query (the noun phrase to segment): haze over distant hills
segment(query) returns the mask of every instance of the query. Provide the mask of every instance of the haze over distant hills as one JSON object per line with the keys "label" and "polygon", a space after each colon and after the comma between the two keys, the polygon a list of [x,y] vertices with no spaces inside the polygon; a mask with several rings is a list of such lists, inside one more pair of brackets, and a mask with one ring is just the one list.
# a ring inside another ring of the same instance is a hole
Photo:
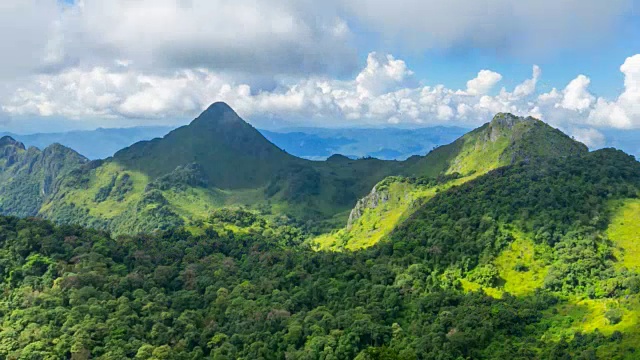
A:
{"label": "haze over distant hills", "polygon": [[43,149],[52,144],[57,143],[61,144],[73,149],[86,157],[90,159],[99,159],[108,157],[112,155],[118,150],[130,145],[138,141],[147,140],[157,137],[161,137],[173,129],[173,127],[155,126],[147,127],[117,128],[99,128],[95,130],[83,130],[55,133],[16,134],[0,132],[0,136],[9,136],[25,144],[26,147],[33,146]]}
{"label": "haze over distant hills", "polygon": [[[437,126],[433,127],[409,129],[389,128],[315,128],[311,127],[287,128],[273,130],[257,129],[272,143],[291,154],[300,157],[313,160],[323,160],[334,154],[341,154],[352,158],[371,157],[388,160],[402,160],[414,155],[424,155],[437,146],[448,144],[468,131],[466,128]],[[166,126],[119,128],[101,128],[94,130],[75,131],[56,133],[17,134],[0,132],[0,136],[8,135],[28,146],[35,146],[42,149],[54,143],[59,143],[75,150],[91,160],[107,158],[119,150],[140,141],[163,136],[175,127]],[[601,146],[618,148],[640,159],[640,130],[602,130],[606,138]]]}
{"label": "haze over distant hills", "polygon": [[[428,127],[430,128],[407,129],[385,128],[376,129],[358,128],[339,129],[319,128],[299,128],[272,130],[257,129],[269,140],[292,155],[313,160],[323,160],[334,154],[340,154],[355,158],[368,156],[387,160],[396,159],[405,159],[413,155],[424,155],[434,147],[451,142],[469,130],[457,127]],[[111,156],[117,151],[136,142],[163,136],[175,128],[163,126],[147,127],[113,128],[55,133],[17,134],[0,132],[0,136],[8,135],[28,146],[35,146],[41,149],[54,143],[59,143],[75,150],[90,159],[102,159]]]}

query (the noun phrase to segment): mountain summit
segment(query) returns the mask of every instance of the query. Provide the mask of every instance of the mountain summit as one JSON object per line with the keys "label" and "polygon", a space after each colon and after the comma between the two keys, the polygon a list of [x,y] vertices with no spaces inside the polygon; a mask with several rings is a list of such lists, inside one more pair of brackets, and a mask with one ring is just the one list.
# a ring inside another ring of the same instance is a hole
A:
{"label": "mountain summit", "polygon": [[280,170],[290,164],[300,160],[284,152],[265,138],[253,127],[238,116],[226,103],[218,102],[213,104],[188,125],[174,130],[162,138],[137,143],[116,153],[112,160],[128,168],[140,171],[153,179],[171,172],[179,166],[195,163],[201,167],[210,184],[216,187],[226,189],[253,188],[263,186]]}
{"label": "mountain summit", "polygon": [[539,120],[532,117],[520,117],[507,113],[498,113],[491,121],[463,136],[450,144],[439,147],[423,158],[414,158],[415,163],[413,167],[409,168],[408,174],[415,173],[431,176],[436,176],[442,173],[467,175],[471,173],[485,173],[495,168],[539,157],[561,157],[587,153],[588,149],[585,145],[575,140],[558,130]]}

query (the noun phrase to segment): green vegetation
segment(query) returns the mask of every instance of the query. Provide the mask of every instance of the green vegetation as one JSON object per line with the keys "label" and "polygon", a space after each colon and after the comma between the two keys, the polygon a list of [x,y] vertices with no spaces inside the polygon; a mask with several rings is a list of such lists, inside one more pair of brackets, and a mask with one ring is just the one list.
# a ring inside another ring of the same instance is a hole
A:
{"label": "green vegetation", "polygon": [[[1,177],[9,180],[0,183],[1,213],[22,216],[38,215],[60,223],[79,224],[122,234],[166,229],[204,219],[216,208],[244,206],[274,217],[284,215],[304,223],[312,232],[326,234],[345,225],[353,207],[380,181],[391,175],[401,175],[405,177],[433,179],[443,175],[463,174],[463,178],[434,190],[426,187],[403,184],[391,187],[395,198],[394,203],[382,209],[369,208],[345,230],[335,236],[325,235],[323,248],[356,249],[372,245],[384,238],[415,209],[438,191],[481,175],[496,167],[543,156],[556,157],[586,152],[585,147],[537,120],[520,118],[507,114],[498,114],[492,122],[464,136],[452,144],[436,149],[424,157],[413,157],[405,161],[384,161],[370,158],[355,160],[336,155],[323,162],[308,161],[289,155],[269,142],[224,103],[215,103],[189,125],[172,131],[163,138],[140,142],[118,152],[110,159],[85,164],[86,160],[58,145],[43,153],[59,153],[65,156],[51,156],[45,169],[53,174],[21,172],[15,165],[0,170]],[[31,154],[25,158],[38,157],[39,151],[34,148],[27,150],[19,143],[6,139],[3,146],[5,154],[0,157],[5,164],[14,163],[18,153]]]}
{"label": "green vegetation", "polygon": [[[245,206],[266,214],[285,215],[306,222],[318,232],[331,228],[345,221],[349,211],[360,197],[381,179],[398,172],[403,163],[370,159],[353,160],[332,158],[325,162],[313,162],[291,156],[270,143],[256,130],[243,120],[224,103],[215,103],[189,125],[175,130],[163,138],[138,143],[115,154],[113,158],[102,161],[95,161],[75,169],[72,175],[63,179],[53,195],[36,205],[33,212],[59,223],[80,224],[121,234],[158,230],[206,219],[214,208]],[[13,211],[4,211],[9,214],[24,215]]]}
{"label": "green vegetation", "polygon": [[[423,158],[416,157],[407,161],[408,167],[403,171],[414,176],[419,175],[418,179],[413,178],[391,177],[384,180],[375,187],[373,192],[357,204],[345,228],[318,236],[312,242],[317,249],[348,250],[356,250],[371,246],[384,239],[422,204],[439,192],[474,179],[494,169],[521,161],[531,161],[532,159],[555,158],[588,153],[585,146],[570,139],[564,134],[532,118],[521,118],[508,114],[497,114],[491,122],[465,135],[453,143],[436,149]],[[382,201],[372,201],[377,206],[371,206],[371,199],[377,199],[382,197]]]}
{"label": "green vegetation", "polygon": [[84,157],[70,149],[58,144],[54,144],[41,151],[33,147],[25,149],[24,145],[7,136],[0,138],[0,213],[21,216],[35,216],[41,207],[57,189],[57,184],[60,179],[68,174],[71,170],[87,161]]}
{"label": "green vegetation", "polygon": [[[2,211],[26,216],[39,214],[53,221],[0,217],[0,359],[283,359],[394,359],[447,360],[470,359],[635,359],[640,338],[640,277],[637,252],[640,180],[640,162],[612,148],[588,153],[585,147],[539,121],[500,113],[492,122],[423,157],[396,162],[335,156],[317,163],[291,157],[267,142],[225,105],[215,104],[195,121],[163,138],[126,148],[111,159],[89,162],[59,145],[41,152],[6,138],[0,139],[0,205]],[[347,228],[326,232],[341,223]]]}
{"label": "green vegetation", "polygon": [[640,200],[634,199],[623,202],[613,218],[607,232],[609,239],[613,241],[616,247],[613,254],[620,260],[619,265],[628,269],[636,271],[640,270]]}

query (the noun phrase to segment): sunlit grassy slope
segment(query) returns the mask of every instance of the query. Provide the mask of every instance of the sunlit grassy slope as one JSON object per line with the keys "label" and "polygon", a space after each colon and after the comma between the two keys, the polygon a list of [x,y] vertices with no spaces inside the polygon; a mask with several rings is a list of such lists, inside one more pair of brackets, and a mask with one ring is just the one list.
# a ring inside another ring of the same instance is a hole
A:
{"label": "sunlit grassy slope", "polygon": [[[605,345],[598,348],[596,354],[598,359],[622,359],[627,360],[638,359],[637,348],[640,341],[640,298],[636,295],[617,299],[586,299],[572,298],[544,312],[544,318],[538,325],[541,339],[548,341],[557,341],[563,338],[572,339],[576,333],[592,333],[596,331],[608,336],[616,332],[623,334],[620,341],[612,341]],[[622,317],[620,323],[612,324],[607,318],[605,313],[615,309],[619,310]]]}
{"label": "sunlit grassy slope", "polygon": [[[573,295],[566,298],[557,305],[544,312],[543,320],[537,325],[541,340],[555,342],[562,338],[571,339],[578,333],[587,333],[600,332],[608,337],[618,331],[623,335],[620,341],[613,341],[597,349],[597,358],[608,359],[637,359],[636,347],[640,342],[640,297],[636,295],[628,295],[615,298],[593,299]],[[546,258],[552,257],[553,249],[533,243],[527,236],[519,232],[512,232],[515,240],[493,260],[492,264],[498,269],[501,285],[496,287],[485,287],[466,278],[459,280],[464,291],[482,291],[493,298],[502,298],[506,292],[518,296],[532,295],[536,289],[543,288],[546,275],[549,269]],[[606,233],[615,246],[616,268],[627,269],[637,273],[640,269],[640,199],[627,199],[613,205],[615,211]],[[619,311],[621,321],[613,324],[605,315],[611,311]],[[527,271],[517,271],[517,267]]]}
{"label": "sunlit grassy slope", "polygon": [[319,250],[356,250],[372,246],[383,239],[416,209],[418,204],[427,201],[439,191],[464,183],[497,168],[534,157],[558,157],[581,153],[588,151],[585,146],[572,140],[562,133],[533,118],[521,118],[508,114],[497,114],[491,122],[465,135],[451,144],[437,148],[426,156],[415,161],[406,171],[413,176],[434,177],[445,174],[460,174],[462,177],[431,188],[418,185],[413,185],[403,182],[386,186],[389,201],[382,202],[380,206],[365,208],[360,218],[352,224],[340,230],[321,235],[311,241],[312,245]]}
{"label": "sunlit grassy slope", "polygon": [[416,206],[416,201],[432,197],[436,192],[436,188],[417,185],[400,181],[392,181],[385,189],[377,190],[385,192],[388,199],[378,207],[365,209],[363,215],[349,228],[344,228],[329,234],[322,235],[313,240],[314,246],[321,250],[339,250],[343,248],[349,250],[355,250],[368,247],[373,245],[389,234],[404,217],[411,213],[411,208]]}
{"label": "sunlit grassy slope", "polygon": [[536,289],[541,288],[548,270],[548,266],[544,258],[546,254],[550,254],[550,249],[546,246],[534,244],[530,238],[519,232],[512,232],[516,240],[510,244],[508,248],[502,251],[500,255],[493,261],[499,272],[500,276],[504,281],[503,290],[514,295],[524,295],[532,293]]}
{"label": "sunlit grassy slope", "polygon": [[542,288],[546,276],[549,269],[548,260],[552,250],[547,246],[541,245],[537,245],[525,234],[515,230],[510,232],[515,240],[492,261],[492,265],[497,269],[500,280],[499,286],[493,287],[485,287],[466,278],[461,279],[461,285],[465,291],[477,291],[482,290],[490,296],[498,298],[502,297],[505,292],[518,296],[522,296],[531,294],[537,289]]}
{"label": "sunlit grassy slope", "polygon": [[640,200],[636,199],[632,199],[621,203],[615,214],[607,231],[608,238],[616,245],[614,254],[619,261],[618,265],[627,269],[636,271],[640,270]]}
{"label": "sunlit grassy slope", "polygon": [[312,245],[318,250],[331,250],[335,251],[363,249],[374,245],[391,233],[396,226],[409,216],[423,203],[440,192],[454,186],[459,185],[480,175],[480,173],[476,173],[469,176],[449,181],[443,184],[430,186],[412,183],[401,178],[389,178],[376,186],[377,191],[385,193],[388,199],[376,207],[364,207],[362,216],[349,226],[317,237],[311,240]]}

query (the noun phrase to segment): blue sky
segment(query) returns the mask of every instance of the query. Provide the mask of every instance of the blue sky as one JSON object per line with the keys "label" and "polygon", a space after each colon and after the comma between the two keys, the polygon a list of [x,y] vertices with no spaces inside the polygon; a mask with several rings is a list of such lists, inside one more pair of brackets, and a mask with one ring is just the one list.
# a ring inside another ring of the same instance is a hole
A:
{"label": "blue sky", "polygon": [[248,0],[77,0],[7,0],[0,13],[0,21],[8,31],[0,32],[0,87],[0,129],[25,132],[145,125],[173,125],[187,122],[214,101],[226,101],[253,124],[263,127],[319,126],[338,127],[420,127],[436,125],[478,126],[500,111],[535,116],[594,146],[605,144],[608,130],[625,131],[640,127],[640,0],[547,0],[527,1],[505,0],[348,0],[283,0],[275,2]]}
{"label": "blue sky", "polygon": [[434,83],[442,83],[455,88],[463,88],[466,82],[476,74],[479,69],[491,69],[504,75],[504,85],[508,87],[517,85],[519,79],[523,79],[530,75],[532,64],[537,64],[544,69],[545,76],[539,87],[541,91],[547,91],[554,87],[561,87],[580,74],[588,74],[592,81],[592,89],[595,94],[612,98],[620,94],[623,87],[623,76],[619,70],[621,60],[640,52],[640,9],[638,2],[634,2],[635,15],[632,11],[617,18],[610,38],[574,47],[570,46],[536,54],[519,55],[507,54],[497,54],[491,49],[477,49],[465,47],[450,49],[432,49],[424,51],[417,51],[405,48],[400,44],[394,44],[378,40],[379,36],[364,32],[364,41],[360,44],[361,52],[371,49],[392,53],[405,60],[418,77]]}

